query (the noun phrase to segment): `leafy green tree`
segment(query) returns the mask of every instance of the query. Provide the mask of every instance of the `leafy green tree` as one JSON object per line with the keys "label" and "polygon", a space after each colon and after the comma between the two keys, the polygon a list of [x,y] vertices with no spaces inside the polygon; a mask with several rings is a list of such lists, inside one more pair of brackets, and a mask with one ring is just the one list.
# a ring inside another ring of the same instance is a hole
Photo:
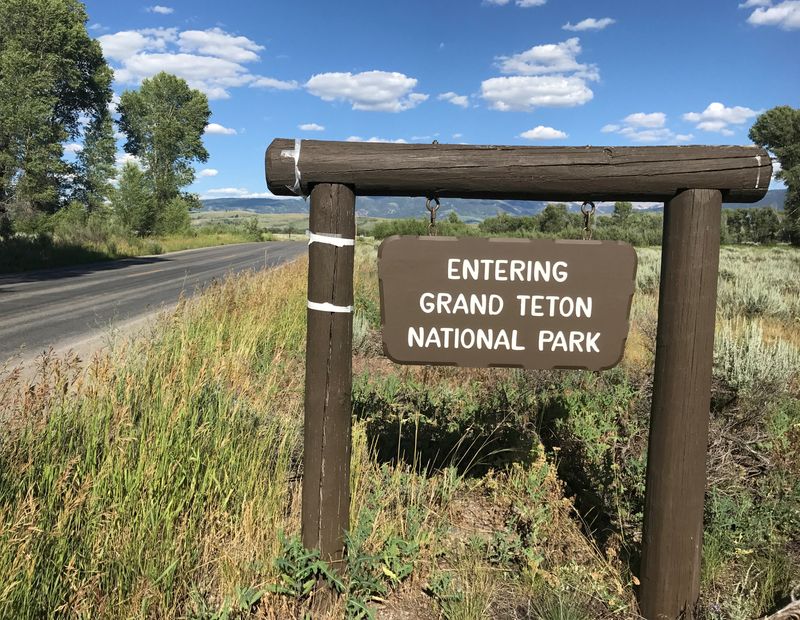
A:
{"label": "leafy green tree", "polygon": [[569,222],[569,216],[566,204],[559,203],[557,204],[548,204],[540,215],[539,227],[541,232],[546,233],[561,233]]}
{"label": "leafy green tree", "polygon": [[784,207],[786,231],[792,244],[800,246],[800,110],[789,106],[778,106],[767,111],[760,115],[750,130],[749,136],[752,141],[774,153],[781,165],[782,170],[776,175],[786,183],[787,193]]}
{"label": "leafy green tree", "polygon": [[120,176],[118,188],[113,192],[112,205],[114,215],[119,224],[128,231],[141,237],[155,233],[157,222],[157,211],[150,182],[144,172],[136,163],[128,162],[124,165]]}
{"label": "leafy green tree", "polygon": [[116,144],[113,133],[113,123],[109,114],[105,114],[90,125],[85,134],[83,149],[78,155],[77,179],[74,198],[84,204],[88,213],[97,213],[102,209],[110,197],[113,189],[112,181],[116,175],[115,161],[116,151]]}
{"label": "leafy green tree", "polygon": [[81,132],[81,120],[86,117],[96,119],[105,114],[112,95],[111,88],[112,72],[104,59],[100,45],[86,31],[87,16],[84,5],[77,0],[0,0],[0,216],[14,212],[21,213],[53,212],[61,205],[70,170],[62,158],[64,141],[78,137]]}
{"label": "leafy green tree", "polygon": [[144,80],[139,91],[127,91],[123,93],[118,108],[120,115],[119,126],[126,136],[125,152],[139,157],[152,187],[156,209],[161,212],[176,206],[174,199],[179,198],[181,188],[193,182],[195,177],[193,161],[206,162],[209,156],[201,140],[211,114],[207,98],[202,92],[190,88],[184,80],[163,72],[150,79]]}
{"label": "leafy green tree", "polygon": [[487,218],[479,224],[479,229],[483,232],[491,234],[511,233],[523,229],[527,219],[530,220],[530,218],[515,217],[510,216],[507,212],[503,211],[496,216]]}
{"label": "leafy green tree", "polygon": [[728,236],[733,243],[741,243],[746,240],[749,240],[750,236],[751,224],[749,214],[749,209],[743,208],[737,208],[725,212],[725,221],[728,232]]}
{"label": "leafy green tree", "polygon": [[191,222],[189,212],[193,210],[198,210],[203,207],[198,197],[192,194],[183,194],[175,197],[167,204],[165,208],[158,210],[156,215],[155,234],[162,235],[178,233],[185,233],[189,231]]}
{"label": "leafy green tree", "polygon": [[623,201],[615,202],[612,217],[613,224],[625,225],[633,210],[633,206],[631,202]]}
{"label": "leafy green tree", "polygon": [[782,224],[777,212],[771,208],[757,208],[752,210],[753,212],[751,217],[753,241],[763,244],[772,244],[779,240],[781,233]]}

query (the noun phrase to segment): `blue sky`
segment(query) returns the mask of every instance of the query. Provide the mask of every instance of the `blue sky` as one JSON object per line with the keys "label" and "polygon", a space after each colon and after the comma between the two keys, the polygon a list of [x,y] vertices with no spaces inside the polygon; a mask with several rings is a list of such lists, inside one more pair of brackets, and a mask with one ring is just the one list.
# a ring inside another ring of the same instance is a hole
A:
{"label": "blue sky", "polygon": [[407,0],[403,2],[291,0],[259,1],[158,0],[164,3],[87,0],[91,34],[99,39],[114,70],[117,95],[162,70],[177,74],[209,95],[213,115],[205,142],[211,157],[190,189],[205,197],[268,196],[263,176],[263,151],[274,137],[341,140],[433,141],[490,144],[567,145],[748,144],[747,132],[758,112],[779,105],[800,106],[800,0],[707,0],[571,2],[564,0]]}

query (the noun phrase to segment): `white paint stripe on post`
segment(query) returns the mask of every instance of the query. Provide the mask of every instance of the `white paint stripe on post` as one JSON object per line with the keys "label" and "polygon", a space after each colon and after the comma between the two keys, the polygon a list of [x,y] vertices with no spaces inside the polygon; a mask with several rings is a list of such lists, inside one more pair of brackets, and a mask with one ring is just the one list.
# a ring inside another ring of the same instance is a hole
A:
{"label": "white paint stripe on post", "polygon": [[350,239],[342,238],[341,236],[332,234],[318,234],[307,230],[306,233],[309,239],[308,245],[315,243],[319,243],[336,246],[337,247],[346,247],[355,245],[355,239]]}
{"label": "white paint stripe on post", "polygon": [[353,313],[353,306],[337,306],[328,302],[323,303],[313,302],[308,299],[307,306],[308,308],[315,311],[338,313]]}

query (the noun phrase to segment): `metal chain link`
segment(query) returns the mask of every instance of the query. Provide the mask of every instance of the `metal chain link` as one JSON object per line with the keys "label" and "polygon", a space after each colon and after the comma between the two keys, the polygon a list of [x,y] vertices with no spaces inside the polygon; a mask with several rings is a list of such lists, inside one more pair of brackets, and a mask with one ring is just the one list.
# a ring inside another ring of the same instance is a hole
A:
{"label": "metal chain link", "polygon": [[[596,210],[595,204],[590,201],[585,201],[581,207],[581,212],[584,217],[583,240],[592,240],[592,220]],[[590,209],[586,209],[587,205],[589,205]]]}

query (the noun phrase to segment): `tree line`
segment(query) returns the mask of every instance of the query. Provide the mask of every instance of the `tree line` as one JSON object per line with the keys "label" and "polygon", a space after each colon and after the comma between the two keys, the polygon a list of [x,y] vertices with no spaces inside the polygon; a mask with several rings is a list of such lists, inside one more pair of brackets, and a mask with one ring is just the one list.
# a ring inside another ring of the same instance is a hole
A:
{"label": "tree line", "polygon": [[[515,216],[502,212],[475,225],[469,225],[461,221],[455,211],[449,212],[447,218],[437,224],[437,234],[449,236],[493,236],[539,238],[582,239],[584,232],[584,218],[582,214],[570,212],[566,203],[547,204],[541,213],[528,216]],[[792,222],[784,215],[771,208],[739,208],[722,211],[721,244],[739,243],[772,244],[791,241]],[[616,202],[612,214],[592,217],[591,228],[592,238],[600,240],[621,240],[636,246],[661,245],[664,216],[660,213],[648,212],[636,212],[630,202]],[[382,220],[374,224],[369,232],[375,237],[381,239],[394,235],[428,235],[428,221],[424,219]]]}
{"label": "tree line", "polygon": [[[99,43],[87,33],[88,16],[84,4],[77,0],[0,0],[0,240],[18,233],[38,233],[62,226],[111,225],[138,236],[181,231],[189,226],[189,209],[200,207],[198,197],[181,191],[196,178],[192,163],[209,159],[201,139],[211,115],[207,97],[176,76],[162,73],[144,81],[139,89],[124,92],[115,105],[112,89],[113,72],[105,60]],[[124,151],[131,159],[117,172],[117,137],[125,137]],[[74,161],[64,157],[67,143],[75,154]]]}

